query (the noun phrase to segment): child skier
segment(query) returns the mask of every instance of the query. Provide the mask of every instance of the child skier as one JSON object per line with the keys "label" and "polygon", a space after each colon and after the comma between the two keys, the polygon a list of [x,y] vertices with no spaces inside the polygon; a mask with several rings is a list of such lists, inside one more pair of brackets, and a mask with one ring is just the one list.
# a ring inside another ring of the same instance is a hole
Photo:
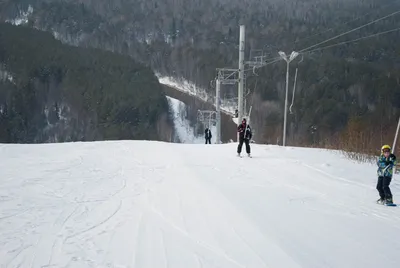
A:
{"label": "child skier", "polygon": [[391,148],[388,144],[381,147],[381,154],[377,162],[378,168],[378,172],[377,170],[378,176],[377,189],[381,198],[376,201],[380,204],[393,204],[392,195],[391,191],[389,187],[390,183],[392,179],[393,172],[393,168],[396,164],[396,156],[391,153]]}

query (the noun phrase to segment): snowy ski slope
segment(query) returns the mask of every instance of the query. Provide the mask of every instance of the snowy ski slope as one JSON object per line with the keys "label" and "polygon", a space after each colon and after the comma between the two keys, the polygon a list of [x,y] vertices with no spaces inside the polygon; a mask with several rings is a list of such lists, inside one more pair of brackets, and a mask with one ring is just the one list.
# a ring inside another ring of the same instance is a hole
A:
{"label": "snowy ski slope", "polygon": [[[236,144],[214,145],[201,145],[173,144],[145,141],[120,141],[114,142],[74,143],[35,145],[0,145],[0,267],[59,267],[214,268],[254,267],[289,268],[293,267],[316,268],[329,267],[400,268],[400,211],[398,207],[376,205],[375,174],[376,168],[372,165],[354,163],[331,151],[313,149],[285,148],[274,146],[252,145],[254,159],[235,157]],[[392,185],[395,202],[400,198],[400,185],[396,176]]]}

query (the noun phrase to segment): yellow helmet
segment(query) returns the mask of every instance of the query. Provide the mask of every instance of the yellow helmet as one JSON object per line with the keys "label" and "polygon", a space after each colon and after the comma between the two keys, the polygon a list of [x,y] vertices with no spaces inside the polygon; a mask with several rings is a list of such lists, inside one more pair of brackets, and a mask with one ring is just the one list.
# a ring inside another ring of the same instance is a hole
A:
{"label": "yellow helmet", "polygon": [[391,147],[388,145],[383,145],[381,149],[381,152],[384,152],[382,151],[389,149],[387,150],[391,151]]}

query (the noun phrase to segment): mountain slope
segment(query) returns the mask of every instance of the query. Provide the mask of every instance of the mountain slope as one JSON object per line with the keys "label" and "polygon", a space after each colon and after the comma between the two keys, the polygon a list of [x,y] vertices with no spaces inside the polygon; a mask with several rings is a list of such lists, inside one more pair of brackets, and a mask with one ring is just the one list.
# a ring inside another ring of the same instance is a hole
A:
{"label": "mountain slope", "polygon": [[2,109],[0,116],[0,142],[36,142],[114,139],[166,139],[170,130],[168,116],[168,104],[161,86],[151,69],[123,56],[99,50],[79,48],[65,45],[55,39],[48,33],[21,26],[16,26],[0,23],[0,70],[3,74],[0,83],[0,105]]}
{"label": "mountain slope", "polygon": [[[135,141],[130,142],[69,143],[49,145],[1,145],[0,161],[1,178],[0,197],[2,208],[0,215],[0,266],[10,267],[41,266],[70,267],[214,267],[281,267],[334,268],[355,267],[376,268],[376,267],[398,268],[400,244],[398,208],[376,205],[375,166],[353,163],[334,151],[253,145],[253,159],[235,157],[236,144],[218,145],[187,145],[156,142]],[[400,190],[397,176],[392,185],[395,201]],[[23,170],[19,168],[21,162],[27,164]]]}

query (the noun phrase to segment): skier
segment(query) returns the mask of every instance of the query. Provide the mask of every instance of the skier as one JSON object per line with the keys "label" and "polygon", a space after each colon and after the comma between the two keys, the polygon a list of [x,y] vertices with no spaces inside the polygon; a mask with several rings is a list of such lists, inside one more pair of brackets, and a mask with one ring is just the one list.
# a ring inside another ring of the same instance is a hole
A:
{"label": "skier", "polygon": [[206,128],[205,131],[205,144],[209,144],[207,143],[211,144],[211,140],[212,136],[211,131],[209,128]]}
{"label": "skier", "polygon": [[381,149],[381,154],[377,161],[378,169],[377,171],[378,175],[377,189],[381,198],[377,200],[377,203],[382,204],[393,204],[392,195],[391,191],[389,187],[392,178],[393,168],[396,164],[396,157],[391,151],[391,147],[388,145],[383,145]]}
{"label": "skier", "polygon": [[246,123],[246,119],[244,118],[243,117],[242,123],[238,126],[239,138],[239,144],[237,150],[238,156],[240,156],[243,144],[243,142],[245,143],[246,147],[246,151],[249,157],[251,157],[250,152],[250,147],[249,142],[250,144],[250,139],[252,138],[252,134],[250,126]]}

